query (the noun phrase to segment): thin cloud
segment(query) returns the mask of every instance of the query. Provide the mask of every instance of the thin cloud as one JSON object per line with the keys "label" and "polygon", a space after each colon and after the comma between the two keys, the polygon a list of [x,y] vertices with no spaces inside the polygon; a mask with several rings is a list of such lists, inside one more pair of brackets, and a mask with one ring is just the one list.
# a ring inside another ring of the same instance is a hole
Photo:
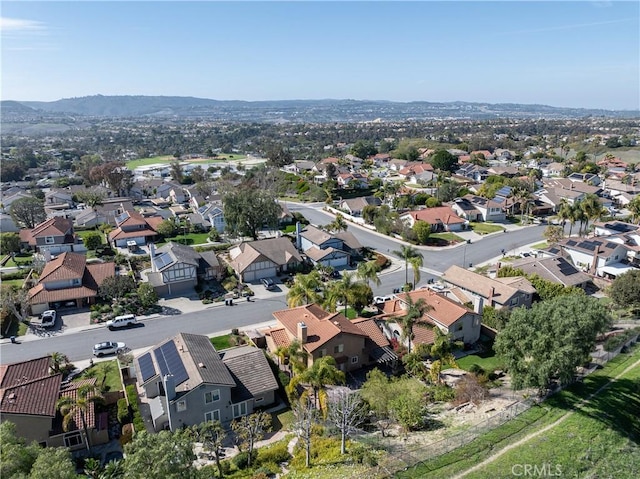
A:
{"label": "thin cloud", "polygon": [[46,29],[46,25],[41,22],[31,20],[19,19],[4,17],[0,17],[0,32],[5,33],[12,33],[29,32],[27,33],[41,32]]}
{"label": "thin cloud", "polygon": [[563,31],[584,28],[589,28],[593,27],[637,21],[636,19],[626,18],[628,19],[623,19],[599,22],[586,23],[582,24],[564,25],[553,27],[548,27],[536,29],[514,31],[508,32],[498,32],[497,35],[501,36],[506,35],[510,35],[534,33],[540,33],[556,31]]}

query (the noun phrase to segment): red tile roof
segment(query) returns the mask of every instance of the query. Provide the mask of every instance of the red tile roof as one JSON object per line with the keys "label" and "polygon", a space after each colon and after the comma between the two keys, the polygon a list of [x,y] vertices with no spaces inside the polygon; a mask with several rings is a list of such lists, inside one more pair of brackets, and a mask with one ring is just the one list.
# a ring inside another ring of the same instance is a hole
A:
{"label": "red tile roof", "polygon": [[266,335],[271,337],[276,348],[281,347],[288,347],[291,343],[289,336],[285,328],[276,328],[265,331]]}
{"label": "red tile roof", "polygon": [[273,314],[276,319],[293,337],[297,337],[297,324],[303,321],[307,327],[307,340],[303,346],[308,352],[312,352],[319,348],[335,337],[341,334],[348,334],[362,336],[367,336],[362,330],[352,323],[341,313],[329,313],[316,304],[312,304],[274,312]]}
{"label": "red tile roof", "polygon": [[441,207],[425,208],[425,209],[408,212],[401,216],[410,215],[415,220],[423,220],[431,225],[442,224],[447,225],[464,223],[467,221],[460,217],[448,206],[443,206]]}
{"label": "red tile roof", "polygon": [[70,252],[65,252],[46,264],[40,276],[40,282],[59,281],[82,277],[86,266],[86,256],[82,254]]}
{"label": "red tile roof", "polygon": [[41,223],[32,229],[31,232],[32,236],[36,237],[41,236],[63,236],[70,230],[73,228],[73,224],[71,220],[60,217],[53,217]]}
{"label": "red tile roof", "polygon": [[370,318],[357,318],[351,322],[356,325],[360,329],[377,345],[381,347],[389,346],[390,344],[388,339],[382,332],[376,321]]}
{"label": "red tile roof", "polygon": [[[97,381],[96,377],[82,380],[69,383],[60,389],[60,397],[69,397],[74,400],[78,400],[78,390],[83,386],[88,385],[95,386]],[[96,417],[95,404],[89,401],[89,405],[85,414],[85,418],[87,426],[90,429],[95,428],[96,424]],[[77,410],[74,416],[74,421],[76,428],[82,427],[81,411]]]}

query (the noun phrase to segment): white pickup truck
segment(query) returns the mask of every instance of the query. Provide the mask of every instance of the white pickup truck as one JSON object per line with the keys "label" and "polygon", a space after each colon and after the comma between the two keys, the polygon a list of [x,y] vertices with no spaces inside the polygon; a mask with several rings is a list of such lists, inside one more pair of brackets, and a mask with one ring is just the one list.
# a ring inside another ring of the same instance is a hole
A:
{"label": "white pickup truck", "polygon": [[121,328],[133,326],[137,324],[137,319],[135,315],[131,314],[126,315],[118,316],[113,319],[106,322],[106,326],[111,330]]}
{"label": "white pickup truck", "polygon": [[57,314],[55,310],[48,310],[43,312],[40,318],[33,319],[29,322],[33,326],[43,328],[50,328],[55,326]]}

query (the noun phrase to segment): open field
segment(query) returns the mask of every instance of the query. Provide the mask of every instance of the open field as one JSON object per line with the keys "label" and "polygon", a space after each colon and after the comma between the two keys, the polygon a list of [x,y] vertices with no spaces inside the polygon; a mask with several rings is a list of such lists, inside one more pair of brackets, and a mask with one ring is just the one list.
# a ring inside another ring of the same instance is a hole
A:
{"label": "open field", "polygon": [[[439,478],[462,477],[463,473],[495,454],[508,447],[514,448],[491,463],[465,477],[481,478],[490,477],[515,477],[511,468],[518,464],[552,464],[554,473],[556,465],[560,465],[562,477],[597,477],[636,478],[640,472],[640,450],[637,443],[640,432],[640,397],[637,384],[640,377],[640,365],[636,364],[640,357],[640,348],[636,346],[631,354],[621,354],[601,369],[586,377],[583,382],[576,383],[501,426],[479,437],[465,446],[397,474],[398,478]],[[515,447],[517,442],[537,433],[544,428],[549,428],[545,432]],[[634,364],[632,368],[613,383],[612,379]],[[599,390],[599,394],[588,400],[584,400]],[[554,427],[554,423],[560,420],[564,422]]]}
{"label": "open field", "polygon": [[[176,159],[170,155],[166,155],[162,156],[158,156],[133,160],[126,162],[126,167],[132,170],[138,167],[156,164],[163,164],[168,165]],[[238,161],[247,158],[243,155],[231,154],[223,154],[216,157],[187,160],[185,161],[189,163],[208,164],[212,164],[229,161]]]}

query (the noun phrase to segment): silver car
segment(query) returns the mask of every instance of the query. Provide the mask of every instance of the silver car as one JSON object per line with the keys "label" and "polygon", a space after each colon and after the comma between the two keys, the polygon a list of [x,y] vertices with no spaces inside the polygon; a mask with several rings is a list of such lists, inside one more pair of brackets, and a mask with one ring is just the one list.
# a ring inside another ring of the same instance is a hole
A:
{"label": "silver car", "polygon": [[93,350],[93,355],[97,357],[101,357],[105,355],[114,354],[119,354],[125,351],[126,345],[122,342],[118,342],[108,341],[100,343],[94,345]]}

